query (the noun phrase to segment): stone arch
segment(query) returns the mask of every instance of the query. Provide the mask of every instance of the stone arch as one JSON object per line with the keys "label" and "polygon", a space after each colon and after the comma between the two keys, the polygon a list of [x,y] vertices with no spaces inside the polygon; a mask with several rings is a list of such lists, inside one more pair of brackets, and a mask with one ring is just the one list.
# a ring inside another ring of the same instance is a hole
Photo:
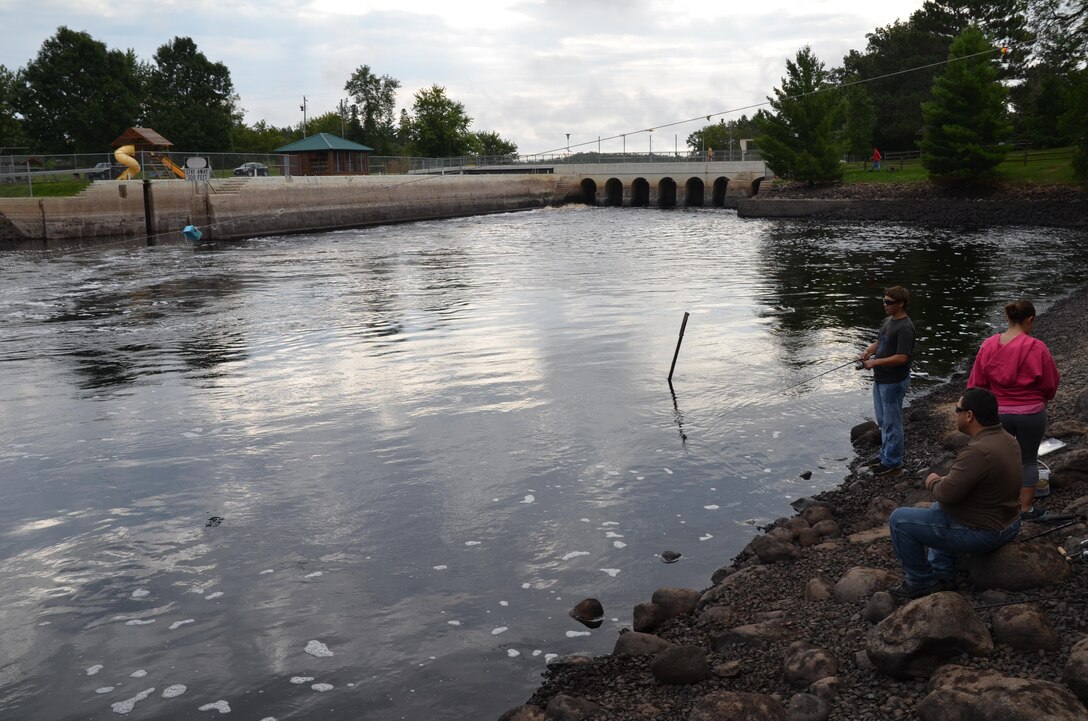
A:
{"label": "stone arch", "polygon": [[582,200],[586,205],[597,206],[597,184],[592,178],[584,178],[580,183]]}
{"label": "stone arch", "polygon": [[605,205],[619,207],[623,205],[623,186],[622,181],[617,178],[609,178],[605,184]]}
{"label": "stone arch", "polygon": [[647,207],[649,204],[649,195],[650,187],[648,182],[645,178],[639,177],[633,180],[631,186],[631,207]]}
{"label": "stone arch", "polygon": [[677,203],[677,185],[674,179],[670,177],[662,177],[658,184],[658,201],[657,205],[660,207],[675,207]]}
{"label": "stone arch", "polygon": [[724,207],[729,181],[729,177],[719,177],[713,182],[712,197],[712,204],[716,207]]}
{"label": "stone arch", "polygon": [[759,177],[752,180],[751,191],[752,196],[756,195],[759,191],[761,185],[765,178]]}
{"label": "stone arch", "polygon": [[704,199],[705,189],[703,180],[697,177],[693,177],[688,179],[685,186],[685,205],[691,207],[702,207],[704,204]]}

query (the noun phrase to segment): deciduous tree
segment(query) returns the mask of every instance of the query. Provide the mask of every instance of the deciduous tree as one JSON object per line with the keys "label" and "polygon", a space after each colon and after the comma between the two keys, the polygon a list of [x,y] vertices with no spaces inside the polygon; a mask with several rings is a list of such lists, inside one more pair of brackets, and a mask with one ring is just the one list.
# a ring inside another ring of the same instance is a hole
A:
{"label": "deciduous tree", "polygon": [[772,170],[781,177],[813,183],[837,180],[842,177],[840,129],[842,114],[841,93],[828,84],[829,74],[807,45],[798,52],[794,61],[787,61],[787,74],[779,88],[774,88],[775,98],[769,98],[774,114],[761,118],[760,125],[763,132],[758,139],[764,158]]}
{"label": "deciduous tree", "polygon": [[16,113],[17,95],[19,88],[19,80],[15,72],[0,64],[0,148],[9,148],[25,146],[26,140],[24,135],[22,118]]}
{"label": "deciduous tree", "polygon": [[400,86],[400,82],[388,75],[379,76],[373,73],[368,65],[363,65],[356,69],[345,85],[345,89],[351,97],[357,110],[362,128],[363,139],[359,141],[375,149],[377,155],[390,155],[396,142],[395,112],[396,92]]}
{"label": "deciduous tree", "polygon": [[45,152],[109,152],[112,139],[134,124],[139,112],[141,91],[136,59],[133,53],[111,50],[85,32],[77,32],[63,26],[44,42],[37,55],[20,74],[22,85],[18,93],[16,110],[23,116],[27,135],[37,150]]}
{"label": "deciduous tree", "polygon": [[149,69],[146,87],[144,116],[146,124],[171,141],[178,149],[212,152],[230,151],[231,135],[236,98],[229,70],[223,63],[210,61],[189,37],[176,37],[156,50],[153,64]]}
{"label": "deciduous tree", "polygon": [[1007,91],[999,81],[995,55],[985,52],[993,47],[977,26],[969,26],[951,45],[948,64],[934,82],[931,100],[923,104],[925,131],[921,145],[923,164],[934,178],[950,180],[984,180],[1006,156],[1007,148],[1003,143],[1011,129],[1006,110]]}
{"label": "deciduous tree", "polygon": [[503,138],[496,131],[478,131],[471,134],[474,138],[475,151],[479,154],[485,156],[497,157],[502,156],[516,156],[518,151],[518,146],[514,143]]}
{"label": "deciduous tree", "polygon": [[444,87],[434,84],[430,88],[421,89],[416,93],[412,116],[409,121],[408,130],[412,152],[417,155],[431,157],[446,157],[460,155],[472,149],[472,141],[468,129],[472,120],[466,113],[463,104],[449,98]]}

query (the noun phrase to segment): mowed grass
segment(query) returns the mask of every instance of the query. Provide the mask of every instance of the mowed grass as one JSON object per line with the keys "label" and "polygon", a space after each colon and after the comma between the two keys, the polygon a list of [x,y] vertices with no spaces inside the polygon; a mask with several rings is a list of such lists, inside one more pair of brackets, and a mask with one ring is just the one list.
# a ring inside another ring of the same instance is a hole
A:
{"label": "mowed grass", "polygon": [[[1019,184],[1056,185],[1076,185],[1072,168],[1073,147],[1036,150],[1012,150],[997,168],[997,177],[1002,181]],[[881,172],[868,170],[860,163],[851,163],[846,166],[843,183],[886,183],[920,181],[928,179],[929,175],[918,158],[906,159],[894,159],[884,162]]]}
{"label": "mowed grass", "polygon": [[74,196],[90,185],[91,181],[82,179],[37,179],[33,184],[33,194],[25,179],[20,182],[10,183],[0,183],[0,197],[15,198],[38,197],[63,197]]}

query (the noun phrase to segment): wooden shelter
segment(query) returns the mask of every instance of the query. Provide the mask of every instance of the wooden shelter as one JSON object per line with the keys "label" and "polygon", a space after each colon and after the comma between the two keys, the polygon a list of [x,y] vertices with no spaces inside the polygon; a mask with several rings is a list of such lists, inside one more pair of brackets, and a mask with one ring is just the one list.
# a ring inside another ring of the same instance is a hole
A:
{"label": "wooden shelter", "polygon": [[161,152],[171,148],[173,144],[151,128],[131,127],[112,142],[112,148],[117,148],[127,145],[134,145],[137,152],[144,151]]}
{"label": "wooden shelter", "polygon": [[284,156],[285,165],[284,174],[304,176],[311,175],[369,175],[369,155],[373,148],[327,133],[320,133],[276,149],[275,152]]}

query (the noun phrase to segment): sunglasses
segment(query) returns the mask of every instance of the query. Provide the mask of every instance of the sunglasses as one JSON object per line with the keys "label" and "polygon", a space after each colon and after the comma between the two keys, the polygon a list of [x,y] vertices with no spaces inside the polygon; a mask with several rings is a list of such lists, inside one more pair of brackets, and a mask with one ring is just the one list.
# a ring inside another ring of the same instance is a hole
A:
{"label": "sunglasses", "polygon": [[887,299],[883,299],[883,304],[887,306],[894,305],[900,303],[900,301]]}

